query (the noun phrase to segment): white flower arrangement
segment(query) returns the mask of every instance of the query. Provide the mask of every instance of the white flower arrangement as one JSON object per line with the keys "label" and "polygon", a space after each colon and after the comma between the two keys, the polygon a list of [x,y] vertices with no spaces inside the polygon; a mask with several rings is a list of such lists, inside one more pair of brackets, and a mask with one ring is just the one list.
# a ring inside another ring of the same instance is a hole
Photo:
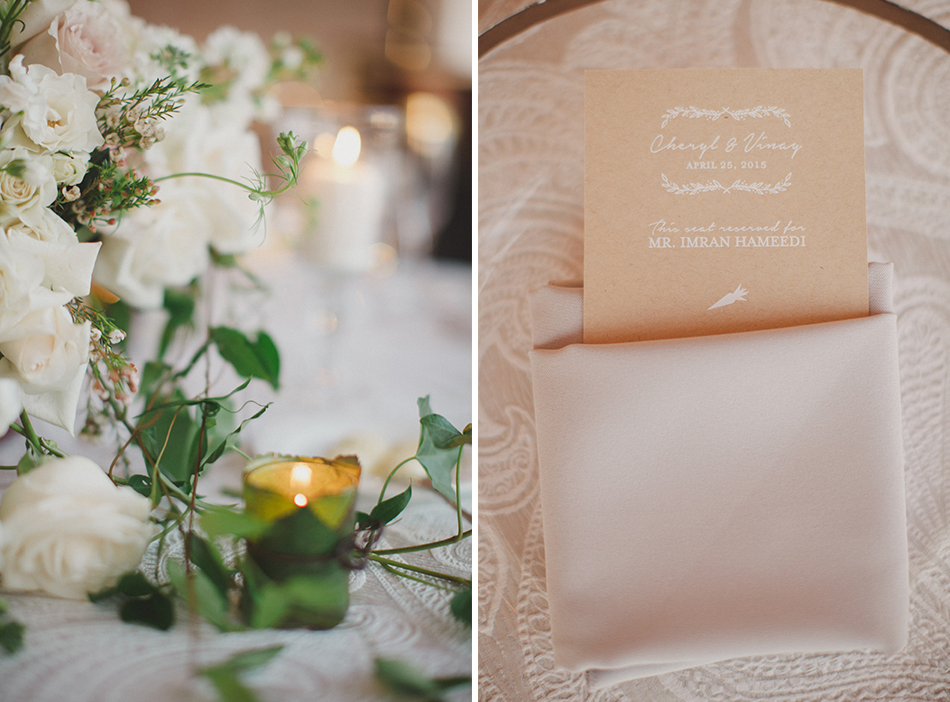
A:
{"label": "white flower arrangement", "polygon": [[[85,314],[73,300],[89,294],[93,280],[134,308],[160,308],[167,287],[185,285],[206,271],[213,252],[239,254],[259,243],[260,198],[249,199],[247,189],[204,177],[176,178],[181,173],[195,173],[231,180],[262,171],[260,147],[250,122],[271,109],[264,95],[275,61],[257,35],[225,27],[210,35],[203,50],[189,37],[132,16],[124,0],[14,0],[1,9],[0,47],[8,36],[0,89],[0,375],[19,384],[19,401],[28,413],[74,432],[78,393],[90,356],[88,345],[78,348],[96,326],[100,335],[92,337],[93,362],[109,352],[100,345],[101,332],[112,331],[94,314]],[[199,82],[226,74],[225,84]],[[153,183],[170,177],[161,194]]]}
{"label": "white flower arrangement", "polygon": [[[210,36],[204,47],[173,29],[153,26],[133,16],[124,0],[8,0],[0,4],[0,433],[12,428],[27,437],[27,453],[0,510],[3,588],[37,589],[67,597],[83,597],[138,564],[148,539],[136,539],[123,558],[94,565],[95,577],[35,573],[35,565],[46,558],[29,545],[24,525],[45,509],[43,501],[17,498],[54,478],[68,494],[105,494],[116,487],[100,468],[79,457],[64,457],[53,442],[38,437],[30,421],[39,418],[73,433],[85,383],[103,416],[86,420],[120,423],[138,388],[138,372],[115,348],[126,336],[107,316],[101,299],[88,297],[96,285],[107,301],[119,297],[129,308],[159,308],[169,286],[185,286],[203,274],[214,258],[242,253],[261,241],[257,233],[262,207],[272,197],[261,177],[261,149],[250,122],[274,110],[264,93],[279,74],[281,49],[270,52],[256,35],[225,27]],[[277,165],[288,188],[305,149],[289,134],[278,141],[285,154]],[[78,501],[69,519],[102,510],[99,501]],[[138,521],[147,522],[153,503],[123,487],[120,502],[137,498],[146,506]],[[314,66],[318,55],[309,50],[300,74]]]}

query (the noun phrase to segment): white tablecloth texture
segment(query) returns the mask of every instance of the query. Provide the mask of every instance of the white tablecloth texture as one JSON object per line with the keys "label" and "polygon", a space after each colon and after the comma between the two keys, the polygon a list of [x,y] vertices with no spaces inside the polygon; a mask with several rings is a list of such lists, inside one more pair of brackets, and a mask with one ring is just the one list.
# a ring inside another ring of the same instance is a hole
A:
{"label": "white tablecloth texture", "polygon": [[[568,700],[679,702],[695,701],[932,700],[950,697],[950,474],[947,470],[950,417],[946,398],[950,385],[950,88],[950,55],[899,28],[845,7],[815,0],[607,0],[550,20],[496,47],[479,61],[479,545],[479,699],[485,702]],[[580,279],[583,268],[583,69],[718,67],[732,66],[864,68],[869,261],[893,261],[901,394],[910,579],[910,640],[900,652],[884,655],[865,651],[809,656],[790,654],[737,659],[596,689],[584,672],[571,672],[554,663],[549,616],[530,353],[529,294],[554,280]],[[906,5],[948,26],[950,2],[919,0]]]}
{"label": "white tablecloth texture", "polygon": [[[450,593],[387,574],[374,566],[351,575],[351,605],[343,624],[327,632],[265,630],[223,634],[179,608],[179,622],[167,633],[120,622],[115,605],[68,601],[41,596],[0,594],[10,605],[11,616],[27,626],[24,650],[13,656],[0,654],[0,702],[145,702],[212,701],[218,699],[210,685],[193,671],[222,661],[243,650],[283,644],[286,649],[268,665],[245,678],[263,702],[373,702],[389,698],[373,677],[375,657],[400,658],[433,677],[465,676],[472,667],[472,631],[454,619],[449,610]],[[417,397],[431,393],[432,408],[460,428],[471,421],[471,269],[465,266],[405,262],[392,274],[343,282],[330,309],[339,317],[331,352],[327,354],[326,299],[321,296],[316,272],[290,252],[273,249],[255,252],[246,261],[271,291],[221,299],[216,286],[218,320],[252,331],[262,327],[272,335],[282,354],[282,387],[276,394],[263,382],[255,381],[243,396],[274,403],[268,412],[245,429],[245,451],[325,455],[347,436],[371,434],[393,443],[419,436]],[[396,525],[385,532],[381,548],[423,543],[453,535],[456,528],[456,512],[431,491],[416,488],[412,504]],[[473,546],[470,538],[446,549],[396,558],[469,578]],[[232,454],[212,466],[200,483],[202,494],[219,495],[222,488],[239,489],[244,460]],[[72,439],[64,433],[37,422],[39,433],[57,440],[67,452],[83,453],[106,464],[113,449]],[[151,312],[136,323],[139,334],[132,356],[141,356],[160,332],[163,315]],[[365,471],[356,508],[369,511],[383,482]],[[15,462],[22,453],[22,439],[14,435],[0,443],[0,464]],[[470,465],[463,471],[463,505],[472,508]],[[448,696],[453,702],[469,699],[472,693],[464,687]],[[217,389],[239,381],[223,373],[216,378]],[[5,470],[0,476],[0,490],[15,477]],[[155,565],[154,550],[144,558],[147,569]],[[331,373],[318,374],[321,364]]]}

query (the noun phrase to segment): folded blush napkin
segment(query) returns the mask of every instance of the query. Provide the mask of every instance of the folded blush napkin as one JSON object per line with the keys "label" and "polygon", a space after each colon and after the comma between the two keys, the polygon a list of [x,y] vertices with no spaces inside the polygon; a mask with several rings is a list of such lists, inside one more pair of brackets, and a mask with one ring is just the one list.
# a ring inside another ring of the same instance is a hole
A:
{"label": "folded blush napkin", "polygon": [[739,656],[864,650],[895,651],[905,644],[909,604],[896,323],[891,307],[891,265],[869,264],[870,317],[798,327],[684,339],[600,345],[581,344],[583,288],[554,285],[536,292],[530,303],[535,345],[531,355],[540,466],[548,593],[555,661],[574,671],[589,670],[594,687]]}

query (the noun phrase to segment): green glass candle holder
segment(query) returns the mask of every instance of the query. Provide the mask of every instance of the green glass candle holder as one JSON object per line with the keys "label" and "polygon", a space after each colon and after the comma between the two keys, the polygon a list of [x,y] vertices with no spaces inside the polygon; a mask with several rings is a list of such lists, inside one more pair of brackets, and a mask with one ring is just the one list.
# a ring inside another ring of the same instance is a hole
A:
{"label": "green glass candle holder", "polygon": [[[270,526],[260,538],[247,540],[247,555],[254,567],[251,586],[259,593],[269,587],[274,592],[278,587],[286,602],[285,613],[274,626],[281,628],[329,629],[344,619],[349,602],[349,570],[345,565],[353,547],[355,501],[360,474],[360,466],[355,456],[343,456],[332,459],[273,455],[256,459],[249,464],[244,475],[244,494],[247,512],[267,522]],[[245,609],[252,609],[260,598],[247,597]]]}

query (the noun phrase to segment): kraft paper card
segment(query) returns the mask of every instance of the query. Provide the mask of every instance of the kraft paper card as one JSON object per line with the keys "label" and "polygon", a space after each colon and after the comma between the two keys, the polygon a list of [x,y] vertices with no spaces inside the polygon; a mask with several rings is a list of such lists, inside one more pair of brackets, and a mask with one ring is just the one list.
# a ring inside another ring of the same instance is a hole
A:
{"label": "kraft paper card", "polygon": [[587,71],[585,94],[585,188],[584,343],[605,343],[686,337],[784,327],[868,316],[867,244],[864,172],[863,85],[861,69],[674,69],[670,70]]}

